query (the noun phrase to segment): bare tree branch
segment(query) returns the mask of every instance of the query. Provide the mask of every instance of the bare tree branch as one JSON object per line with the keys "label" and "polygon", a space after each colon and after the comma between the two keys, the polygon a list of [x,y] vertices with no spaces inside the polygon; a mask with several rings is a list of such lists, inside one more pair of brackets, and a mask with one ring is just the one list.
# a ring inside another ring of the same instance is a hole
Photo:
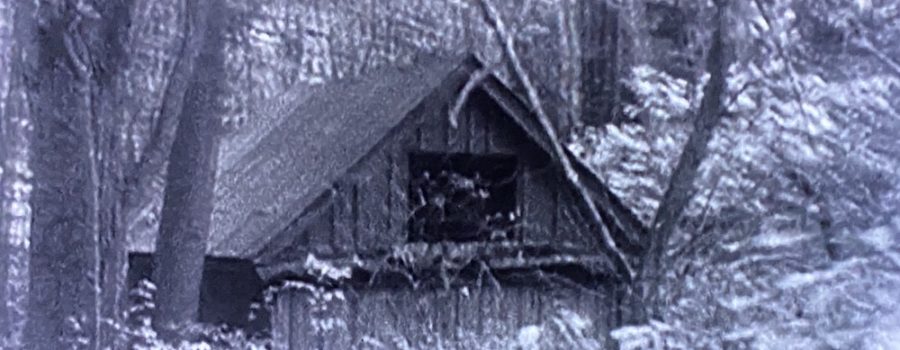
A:
{"label": "bare tree branch", "polygon": [[470,94],[476,88],[488,77],[493,73],[495,67],[488,67],[474,71],[461,91],[451,109],[449,115],[449,119],[451,127],[456,128],[458,127],[458,116],[467,101]]}
{"label": "bare tree branch", "polygon": [[709,142],[712,138],[714,129],[724,113],[723,96],[726,86],[725,78],[728,66],[725,62],[723,31],[725,27],[724,13],[725,9],[725,0],[718,0],[716,4],[716,25],[713,32],[711,45],[707,58],[707,69],[711,76],[704,89],[704,93],[698,114],[694,119],[692,131],[685,145],[670,179],[665,193],[650,228],[650,248],[644,253],[639,279],[640,295],[634,295],[634,309],[637,313],[637,322],[646,322],[652,314],[660,312],[657,297],[657,290],[662,283],[663,271],[663,259],[670,237],[689,202],[696,192],[694,185],[700,165],[707,155]]}

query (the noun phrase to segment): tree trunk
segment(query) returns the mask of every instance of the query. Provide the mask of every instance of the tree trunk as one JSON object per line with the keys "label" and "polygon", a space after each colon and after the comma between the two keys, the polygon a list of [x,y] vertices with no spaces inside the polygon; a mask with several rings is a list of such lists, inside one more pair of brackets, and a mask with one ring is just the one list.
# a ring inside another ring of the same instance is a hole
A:
{"label": "tree trunk", "polygon": [[617,122],[621,116],[619,112],[621,109],[620,88],[620,84],[619,80],[621,76],[619,71],[620,67],[620,33],[619,20],[620,14],[618,10],[610,6],[604,1],[603,36],[605,41],[604,52],[607,62],[602,66],[603,72],[602,76],[603,78],[602,87],[603,101],[600,105],[600,111],[605,114],[608,122]]}
{"label": "tree trunk", "polygon": [[41,3],[38,13],[38,58],[30,76],[35,133],[31,162],[35,185],[32,201],[34,212],[31,246],[31,287],[27,333],[28,349],[63,349],[75,343],[95,345],[94,330],[97,325],[96,272],[96,250],[98,241],[97,192],[93,111],[95,107],[87,52],[80,15],[69,4]]}
{"label": "tree trunk", "polygon": [[11,2],[0,5],[2,33],[0,39],[2,50],[2,77],[2,93],[0,99],[0,159],[3,170],[0,182],[0,245],[4,249],[0,253],[0,316],[0,341],[4,341],[7,349],[24,349],[23,336],[26,317],[25,311],[29,287],[29,264],[28,243],[30,239],[31,212],[29,202],[30,191],[29,146],[31,123],[23,76],[29,51],[33,46],[28,40],[34,32],[34,6],[29,2]]}
{"label": "tree trunk", "polygon": [[716,27],[713,32],[711,45],[707,58],[707,69],[711,77],[705,87],[700,109],[693,122],[693,130],[686,143],[671,177],[667,189],[659,206],[650,230],[651,241],[648,250],[644,255],[638,282],[635,304],[632,309],[635,313],[635,321],[644,322],[651,318],[661,318],[661,306],[658,297],[665,276],[663,262],[670,236],[675,229],[678,221],[696,191],[694,184],[701,163],[706,157],[708,150],[708,144],[712,137],[714,128],[718,125],[724,113],[722,101],[726,86],[726,73],[727,67],[723,35],[725,28],[725,1],[719,0],[716,6]]}
{"label": "tree trunk", "polygon": [[3,278],[0,292],[3,296],[3,323],[0,327],[4,332],[0,337],[6,339],[8,349],[24,349],[23,336],[26,317],[25,311],[29,292],[29,251],[31,212],[29,201],[31,186],[29,163],[32,120],[30,116],[21,73],[21,61],[24,57],[20,49],[16,51],[11,88],[6,100],[2,116],[3,134],[0,142],[5,143],[5,154],[3,160],[4,173],[0,186],[3,196],[0,208],[0,235],[3,239],[4,251],[2,256]]}
{"label": "tree trunk", "polygon": [[178,329],[196,320],[198,309],[203,266],[212,214],[215,177],[218,153],[218,135],[220,131],[222,108],[219,102],[224,66],[223,50],[225,11],[219,6],[211,6],[207,0],[195,0],[191,6],[191,12],[198,29],[205,27],[203,43],[193,75],[184,97],[184,108],[181,112],[168,165],[159,237],[156,243],[154,279],[157,285],[157,308],[154,315],[154,326],[164,338],[172,339],[178,336]]}
{"label": "tree trunk", "polygon": [[[29,274],[33,292],[28,308],[32,316],[28,324],[28,348],[61,348],[78,344],[83,348],[121,348],[122,333],[116,328],[121,325],[127,266],[125,211],[127,203],[126,176],[140,167],[132,162],[133,151],[127,138],[128,127],[141,109],[154,108],[156,93],[134,89],[150,79],[168,84],[164,94],[182,99],[186,84],[183,79],[165,79],[174,69],[141,70],[141,63],[164,67],[179,47],[191,46],[179,36],[185,32],[176,27],[166,27],[161,32],[159,22],[178,23],[177,19],[145,17],[149,14],[181,15],[185,7],[183,0],[102,1],[96,5],[59,1],[41,2],[36,11],[28,6],[32,2],[15,2],[24,9],[16,13],[17,39],[23,43],[22,68],[30,99],[20,98],[23,112],[31,111],[37,138],[33,140],[30,164],[34,170],[35,193],[32,198],[34,235],[30,255],[13,257],[14,264],[26,263],[24,271]],[[167,153],[172,137],[151,137],[153,154]],[[12,251],[27,249],[28,240],[12,239]],[[15,225],[18,231],[28,231],[27,221],[18,218],[5,226]],[[179,102],[163,104],[164,111],[181,110]],[[19,180],[15,199],[29,198],[23,191]],[[16,123],[18,128],[28,132],[29,124]],[[30,283],[18,283],[13,289],[27,288]],[[174,129],[162,125],[157,130]],[[34,268],[28,269],[29,256]],[[135,92],[151,96],[135,96]],[[34,101],[27,107],[24,101]],[[10,269],[19,273],[24,269]]]}
{"label": "tree trunk", "polygon": [[[98,282],[97,300],[98,304],[97,317],[104,321],[95,330],[98,347],[118,349],[124,346],[122,335],[115,326],[124,324],[124,317],[127,268],[127,211],[129,203],[139,194],[143,194],[140,187],[128,187],[128,180],[136,177],[153,178],[152,174],[142,174],[147,168],[156,169],[156,163],[148,161],[146,157],[136,162],[128,137],[128,125],[148,121],[135,119],[143,116],[142,111],[155,109],[158,102],[167,96],[177,96],[176,103],[161,103],[163,111],[180,110],[190,71],[181,67],[192,65],[196,50],[186,49],[196,47],[196,40],[191,41],[189,18],[184,0],[139,0],[132,2],[106,2],[101,10],[104,30],[95,39],[93,52],[105,52],[104,64],[110,68],[99,70],[95,76],[101,108],[94,128],[97,140],[98,226],[99,241],[96,250]],[[154,159],[167,156],[172,143],[174,126],[167,122],[157,124],[156,132],[149,136],[149,144],[141,154]],[[163,83],[167,87],[162,93],[152,92],[150,98],[138,95],[145,92],[135,89],[143,84],[143,79]],[[159,12],[174,14],[174,18],[144,17]],[[168,69],[149,68],[155,66],[172,67]],[[163,31],[155,28],[159,26],[164,26]]]}
{"label": "tree trunk", "polygon": [[127,264],[125,244],[127,238],[123,218],[124,170],[128,162],[126,131],[126,114],[118,104],[125,92],[116,85],[126,58],[122,46],[129,18],[129,2],[104,2],[98,7],[67,2],[44,2],[38,8],[39,26],[36,41],[37,61],[29,72],[32,114],[36,115],[32,163],[36,187],[32,202],[34,208],[31,281],[32,289],[27,335],[30,348],[118,348],[120,338],[121,311]]}
{"label": "tree trunk", "polygon": [[584,99],[584,105],[582,119],[585,123],[592,125],[601,125],[612,121],[616,99],[618,44],[618,11],[603,0],[581,0],[582,30],[581,36],[582,58],[582,88]]}
{"label": "tree trunk", "polygon": [[[13,49],[14,37],[13,32],[14,18],[14,7],[12,2],[1,2],[0,7],[0,203],[5,204],[7,199],[6,188],[7,173],[11,171],[8,166],[7,144],[9,123],[7,119],[9,118],[7,108],[11,87]],[[0,334],[0,345],[7,337],[8,321],[7,290],[8,280],[9,250],[8,246],[9,234],[6,228],[6,205],[1,205],[0,210],[0,330],[4,330]]]}
{"label": "tree trunk", "polygon": [[124,218],[125,171],[130,161],[127,135],[128,115],[124,95],[129,92],[121,87],[121,80],[127,79],[123,68],[129,59],[136,59],[126,55],[127,31],[122,31],[130,22],[132,2],[110,1],[103,3],[99,9],[102,22],[98,35],[91,38],[91,51],[102,57],[103,62],[94,67],[109,67],[105,69],[97,69],[94,74],[95,94],[99,100],[94,125],[96,159],[97,207],[98,246],[94,249],[97,278],[95,296],[98,303],[96,313],[99,324],[94,330],[97,349],[121,348],[124,340],[117,327],[125,323],[121,312],[125,306],[123,300],[126,293],[127,261],[127,233]]}

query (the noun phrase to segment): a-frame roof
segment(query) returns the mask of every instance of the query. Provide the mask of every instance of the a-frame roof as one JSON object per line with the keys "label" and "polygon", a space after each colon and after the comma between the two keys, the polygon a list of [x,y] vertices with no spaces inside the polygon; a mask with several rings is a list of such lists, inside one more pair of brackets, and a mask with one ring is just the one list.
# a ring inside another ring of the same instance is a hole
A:
{"label": "a-frame roof", "polygon": [[[304,92],[293,94],[297,99],[282,102],[268,111],[284,114],[279,123],[250,150],[245,152],[220,174],[217,181],[217,199],[209,250],[212,255],[248,257],[259,247],[271,239],[309,206],[354,164],[362,158],[406,118],[414,108],[428,98],[447,98],[441,87],[462,85],[482,64],[471,55],[454,59],[422,58],[412,67],[383,69],[361,78],[347,79],[316,87],[303,87]],[[617,237],[617,244],[638,249],[640,233],[644,230],[640,223],[581,161],[571,154],[567,153],[584,185],[588,187],[599,207],[604,208],[603,219]],[[533,140],[552,156],[550,141],[526,104],[498,79],[492,76],[482,81],[481,86]]]}

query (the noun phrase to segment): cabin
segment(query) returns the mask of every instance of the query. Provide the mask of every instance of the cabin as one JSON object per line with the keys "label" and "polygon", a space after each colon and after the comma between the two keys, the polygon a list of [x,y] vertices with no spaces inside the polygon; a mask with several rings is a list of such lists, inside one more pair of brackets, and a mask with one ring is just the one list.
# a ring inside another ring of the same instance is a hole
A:
{"label": "cabin", "polygon": [[600,232],[607,232],[622,250],[637,252],[643,227],[588,168],[571,154],[564,152],[600,212],[602,221],[591,220],[586,202],[566,176],[547,134],[525,102],[501,80],[492,75],[477,85],[455,117],[449,114],[465,84],[483,65],[472,55],[455,59],[421,58],[411,67],[383,69],[369,75],[306,88],[269,110],[275,123],[254,146],[233,159],[219,176],[211,253],[253,261],[260,278],[270,287],[271,325],[275,343],[282,349],[349,349],[374,339],[388,340],[400,337],[416,344],[426,344],[438,337],[447,341],[480,334],[514,334],[520,327],[548,320],[560,309],[575,310],[599,321],[592,325],[600,333],[616,321],[616,290],[624,280],[622,266],[613,258]]}
{"label": "cabin", "polygon": [[[644,227],[595,175],[570,152],[563,152],[599,212],[601,220],[592,220],[586,201],[567,178],[549,136],[520,94],[493,74],[476,84],[456,116],[449,115],[466,83],[484,67],[474,55],[453,58],[421,57],[408,67],[385,67],[363,77],[348,78],[321,85],[297,87],[255,111],[254,124],[225,139],[217,177],[216,196],[200,309],[201,320],[254,330],[265,328],[279,349],[350,349],[372,341],[404,340],[414,344],[455,341],[483,335],[513,335],[522,327],[547,321],[563,310],[572,310],[594,319],[593,330],[602,335],[622,319],[617,307],[626,275],[603,239],[611,236],[618,248],[630,254],[640,252]],[[246,321],[251,305],[266,299],[265,323]],[[149,257],[136,253],[131,275],[150,276]],[[136,239],[132,250],[152,252],[152,240]]]}

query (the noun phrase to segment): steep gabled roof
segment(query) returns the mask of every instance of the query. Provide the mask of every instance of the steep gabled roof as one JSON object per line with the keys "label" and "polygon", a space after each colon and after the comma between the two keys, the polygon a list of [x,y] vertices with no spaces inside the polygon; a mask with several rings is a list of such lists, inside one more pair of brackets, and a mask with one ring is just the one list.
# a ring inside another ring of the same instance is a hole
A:
{"label": "steep gabled roof", "polygon": [[[592,200],[600,210],[602,224],[610,231],[617,246],[628,252],[634,253],[641,250],[640,238],[645,230],[634,214],[620,202],[616,196],[603,184],[599,177],[574,155],[566,150],[563,154],[572,165],[582,185],[586,187]],[[557,158],[552,146],[550,137],[542,128],[536,116],[520,98],[506,85],[494,76],[488,76],[477,88],[488,94],[505,113],[498,114],[507,117],[518,127],[549,156],[554,159],[554,164],[561,167],[561,160]],[[281,227],[277,227],[280,232],[270,231],[264,242],[257,242],[247,245],[243,255],[256,259],[261,263],[260,272],[270,277],[282,274],[303,274],[304,261],[275,261],[271,259],[284,249],[293,249],[293,231],[281,231]],[[457,91],[447,87],[460,86],[477,70],[483,67],[476,59],[470,58],[461,64],[428,98],[443,101],[456,98]],[[316,217],[313,213],[321,209],[328,199],[327,191],[300,209],[291,218],[303,217],[308,221]],[[598,266],[602,266],[601,270],[624,272],[621,264],[605,257],[601,252],[606,250],[605,246],[592,256]],[[553,253],[546,256],[529,256],[528,260],[551,262],[552,265],[571,259],[571,255]],[[485,249],[483,259],[489,262],[495,258],[503,260],[500,252],[492,249],[497,247],[491,244],[477,246]],[[371,257],[360,260],[353,260],[355,264],[363,263],[355,268],[365,270],[364,265],[371,264],[377,265],[383,263],[383,257]],[[500,248],[516,250],[519,258],[532,247],[518,245],[506,246],[501,244]],[[548,253],[554,249],[553,244],[543,248]],[[416,244],[408,245],[401,251],[408,252],[410,246],[422,247]],[[575,186],[573,182],[565,181],[562,186]],[[588,261],[583,256],[579,261]],[[586,203],[579,203],[586,208]]]}
{"label": "steep gabled roof", "polygon": [[[208,253],[217,256],[248,257],[264,246],[294,218],[314,206],[333,183],[380,142],[408,116],[420,103],[429,98],[449,98],[445,86],[460,86],[482,65],[473,55],[451,59],[430,57],[420,59],[411,67],[393,67],[381,69],[363,77],[341,80],[318,86],[299,86],[256,110],[256,124],[248,131],[233,136],[225,143],[219,166],[216,189],[216,204]],[[632,212],[623,205],[592,171],[571,153],[565,152],[582,182],[587,187],[601,211],[605,223],[613,232],[617,244],[630,251],[639,251],[641,234],[646,230]],[[499,79],[491,75],[479,85],[545,152],[555,158],[551,142],[527,104]],[[152,240],[142,239],[135,245],[143,251],[152,251]]]}
{"label": "steep gabled roof", "polygon": [[211,255],[244,256],[249,247],[261,240],[267,240],[310,204],[353,164],[370,150],[416,106],[430,93],[450,80],[466,79],[467,74],[451,74],[455,72],[464,73],[473,62],[461,58],[449,60],[431,57],[421,59],[411,67],[382,69],[362,78],[345,79],[314,87],[303,86],[306,91],[291,95],[299,97],[294,101],[283,101],[271,112],[285,114],[280,123],[238,160],[231,160],[234,164],[217,177],[217,201],[214,213],[210,249]]}

